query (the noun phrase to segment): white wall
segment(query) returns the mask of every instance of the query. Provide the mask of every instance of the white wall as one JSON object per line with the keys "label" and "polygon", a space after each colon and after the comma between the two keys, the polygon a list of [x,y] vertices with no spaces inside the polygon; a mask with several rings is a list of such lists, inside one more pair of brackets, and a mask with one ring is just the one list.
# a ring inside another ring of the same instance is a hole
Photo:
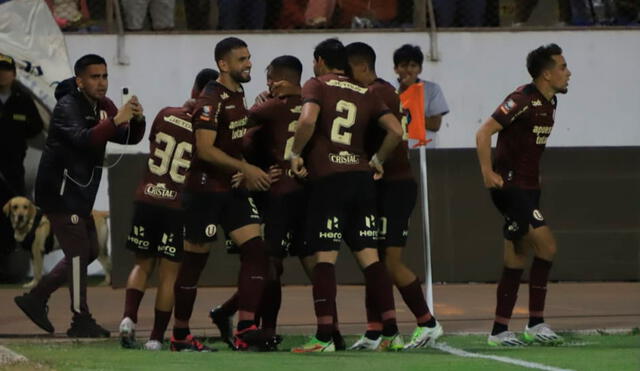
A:
{"label": "white wall", "polygon": [[[445,117],[439,140],[441,148],[455,148],[474,147],[474,131],[491,113],[506,95],[517,86],[530,80],[525,67],[525,59],[527,52],[542,44],[556,42],[561,46],[573,74],[568,95],[560,97],[555,129],[549,141],[549,146],[632,146],[640,144],[640,73],[637,68],[640,57],[640,30],[610,31],[482,32],[439,33],[440,62],[425,62],[423,77],[441,84],[452,112]],[[118,87],[129,86],[140,98],[150,120],[161,107],[182,104],[190,90],[195,73],[205,67],[214,67],[213,50],[215,43],[228,35],[126,35],[125,54],[131,59],[128,67],[116,64],[116,37],[109,35],[67,35],[66,40],[71,62],[91,51],[102,55],[108,60],[111,86],[110,96],[119,103]],[[425,33],[405,33],[283,34],[244,34],[237,35],[248,43],[253,59],[252,81],[246,85],[248,105],[265,86],[264,69],[271,59],[283,54],[292,54],[301,59],[305,67],[304,79],[312,75],[312,50],[317,43],[327,37],[338,36],[343,42],[364,41],[373,46],[378,55],[377,70],[381,77],[389,80],[394,78],[392,52],[403,43],[419,44],[427,53],[429,40]],[[148,151],[146,141],[135,147],[134,151]]]}

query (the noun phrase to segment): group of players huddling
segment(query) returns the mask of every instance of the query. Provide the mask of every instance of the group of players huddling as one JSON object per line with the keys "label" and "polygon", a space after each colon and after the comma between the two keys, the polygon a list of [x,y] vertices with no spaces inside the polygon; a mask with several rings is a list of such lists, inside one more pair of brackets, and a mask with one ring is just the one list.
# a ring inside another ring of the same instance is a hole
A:
{"label": "group of players huddling", "polygon": [[[173,351],[213,351],[190,334],[189,322],[196,297],[198,281],[221,224],[231,251],[238,253],[241,263],[236,293],[226,303],[210,311],[210,317],[219,329],[223,340],[236,350],[274,350],[281,339],[275,332],[281,301],[282,260],[289,255],[298,257],[312,283],[317,332],[308,342],[291,350],[296,353],[325,352],[347,349],[337,323],[335,262],[342,242],[347,243],[364,274],[366,288],[367,332],[349,349],[360,350],[396,350],[418,348],[433,344],[444,330],[430,313],[418,278],[401,261],[408,234],[408,221],[417,199],[417,188],[409,164],[406,137],[407,120],[394,86],[376,76],[374,49],[361,41],[344,46],[338,39],[328,39],[315,46],[313,68],[315,76],[301,86],[302,63],[288,54],[276,58],[266,67],[268,91],[258,96],[253,107],[247,110],[242,85],[250,80],[251,56],[245,41],[229,36],[214,47],[218,72],[207,68],[197,74],[190,98],[184,106],[161,109],[151,127],[149,164],[137,190],[134,216],[127,246],[135,252],[135,264],[128,279],[124,314],[120,327],[121,345],[136,348],[135,331],[138,308],[151,274],[157,264],[159,276],[153,331],[144,348],[159,351],[173,310],[174,324],[170,347]],[[512,93],[478,132],[478,152],[486,184],[506,221],[505,270],[499,286],[496,320],[489,342],[495,345],[522,345],[507,326],[514,305],[528,245],[537,251],[531,274],[531,317],[524,339],[550,344],[562,341],[546,324],[542,316],[547,278],[556,245],[539,211],[538,162],[554,121],[555,93],[566,91],[569,74],[558,47],[553,44],[531,52],[534,82]],[[394,283],[416,319],[417,326],[406,345],[398,331],[393,293]],[[500,131],[495,166],[491,167],[490,136]],[[234,331],[231,320],[237,311],[238,321]],[[530,123],[537,114],[535,129]]]}

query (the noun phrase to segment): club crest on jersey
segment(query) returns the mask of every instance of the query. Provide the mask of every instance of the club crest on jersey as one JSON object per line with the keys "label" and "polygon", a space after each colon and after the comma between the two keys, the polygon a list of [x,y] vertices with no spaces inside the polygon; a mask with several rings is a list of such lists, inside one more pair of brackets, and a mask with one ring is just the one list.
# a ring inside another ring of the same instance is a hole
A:
{"label": "club crest on jersey", "polygon": [[340,151],[338,154],[332,153],[329,154],[329,160],[333,163],[343,165],[354,165],[359,164],[360,160],[360,156],[356,154],[351,153],[347,151]]}
{"label": "club crest on jersey", "polygon": [[177,197],[177,191],[170,189],[166,188],[166,184],[162,183],[154,184],[150,183],[145,186],[144,190],[144,194],[157,199],[171,200],[175,200]]}
{"label": "club crest on jersey", "polygon": [[500,110],[505,114],[507,114],[516,106],[515,102],[511,99],[509,99],[500,106]]}

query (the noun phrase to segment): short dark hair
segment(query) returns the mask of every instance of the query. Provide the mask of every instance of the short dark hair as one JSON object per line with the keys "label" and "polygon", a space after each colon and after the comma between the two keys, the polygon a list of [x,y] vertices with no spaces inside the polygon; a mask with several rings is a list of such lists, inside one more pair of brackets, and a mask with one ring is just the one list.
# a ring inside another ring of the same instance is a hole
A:
{"label": "short dark hair", "polygon": [[303,70],[303,66],[301,62],[297,57],[289,55],[283,55],[273,59],[269,64],[269,68],[278,69],[286,69],[296,73],[296,74],[301,75]]}
{"label": "short dark hair", "polygon": [[527,56],[527,69],[532,78],[535,79],[546,69],[552,68],[555,64],[555,62],[552,56],[562,54],[562,50],[555,42],[550,44],[541,46],[530,52]]}
{"label": "short dark hair", "polygon": [[199,91],[203,90],[209,81],[216,80],[219,76],[219,72],[213,69],[205,68],[200,71],[195,78],[194,87]]}
{"label": "short dark hair", "polygon": [[355,42],[346,46],[346,50],[347,54],[349,60],[353,59],[358,60],[365,62],[372,71],[375,71],[376,56],[375,52],[371,46],[365,43],[361,42]]}
{"label": "short dark hair", "polygon": [[79,76],[86,70],[88,66],[93,65],[98,65],[103,64],[106,66],[107,64],[104,58],[98,55],[94,54],[87,54],[77,60],[74,66],[74,70],[75,76]]}
{"label": "short dark hair", "polygon": [[247,48],[247,44],[242,40],[238,38],[234,37],[227,37],[216,44],[214,53],[215,61],[217,62],[223,59],[234,49],[243,48]]}
{"label": "short dark hair", "polygon": [[348,65],[346,53],[346,49],[342,43],[336,38],[331,38],[323,41],[316,46],[314,50],[314,59],[317,60],[322,57],[327,67],[331,69],[348,70]]}
{"label": "short dark hair", "polygon": [[394,65],[396,68],[399,64],[407,62],[415,62],[421,66],[422,66],[424,59],[424,55],[419,46],[415,45],[408,44],[404,44],[398,49],[394,52],[393,57]]}

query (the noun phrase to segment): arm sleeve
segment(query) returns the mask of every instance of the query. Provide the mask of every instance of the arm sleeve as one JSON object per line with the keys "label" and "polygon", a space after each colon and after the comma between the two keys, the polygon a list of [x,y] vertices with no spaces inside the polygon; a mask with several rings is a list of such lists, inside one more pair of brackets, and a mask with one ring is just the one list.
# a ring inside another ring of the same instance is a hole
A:
{"label": "arm sleeve", "polygon": [[91,128],[85,127],[85,119],[74,101],[67,101],[59,104],[55,107],[52,117],[51,129],[59,133],[59,135],[67,140],[74,146],[80,148],[91,148],[104,146],[107,140],[113,136],[116,132],[116,128],[112,118],[106,118]]}
{"label": "arm sleeve", "polygon": [[323,84],[316,78],[310,78],[304,85],[302,89],[302,96],[303,104],[308,102],[312,102],[318,104],[322,102],[323,95],[322,94],[322,88]]}
{"label": "arm sleeve", "polygon": [[25,101],[26,115],[27,115],[26,130],[27,138],[32,138],[38,135],[43,129],[43,122],[41,117],[35,104],[31,98],[29,98]]}
{"label": "arm sleeve", "polygon": [[493,118],[501,125],[505,128],[512,124],[515,120],[523,115],[529,109],[529,98],[525,95],[519,92],[514,92],[505,98],[504,100],[497,108],[491,116]]}
{"label": "arm sleeve", "polygon": [[425,95],[424,93],[425,101],[425,113],[426,117],[431,117],[439,115],[445,115],[449,112],[449,108],[446,101],[442,90],[438,84],[434,83],[425,83]]}

